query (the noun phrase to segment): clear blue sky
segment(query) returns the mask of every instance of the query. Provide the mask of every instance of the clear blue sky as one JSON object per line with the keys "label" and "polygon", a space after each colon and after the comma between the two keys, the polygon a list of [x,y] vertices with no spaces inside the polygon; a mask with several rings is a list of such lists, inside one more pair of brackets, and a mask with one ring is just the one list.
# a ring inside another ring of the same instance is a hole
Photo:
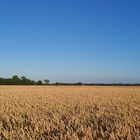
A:
{"label": "clear blue sky", "polygon": [[48,78],[52,82],[56,81],[65,82],[75,82],[79,81],[86,82],[140,82],[140,0],[0,0],[0,77],[9,77],[15,74],[21,76],[23,75],[36,80]]}

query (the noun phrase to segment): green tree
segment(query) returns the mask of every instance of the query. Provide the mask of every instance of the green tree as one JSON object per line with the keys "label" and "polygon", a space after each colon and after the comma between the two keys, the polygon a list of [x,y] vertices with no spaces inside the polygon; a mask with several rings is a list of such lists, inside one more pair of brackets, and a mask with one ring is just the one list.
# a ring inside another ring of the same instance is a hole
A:
{"label": "green tree", "polygon": [[38,85],[42,85],[44,83],[40,80],[35,83]]}
{"label": "green tree", "polygon": [[15,74],[12,78],[12,83],[10,84],[16,85],[20,85],[21,83],[21,79],[16,75]]}
{"label": "green tree", "polygon": [[44,81],[46,85],[48,85],[50,81],[47,79],[44,80]]}

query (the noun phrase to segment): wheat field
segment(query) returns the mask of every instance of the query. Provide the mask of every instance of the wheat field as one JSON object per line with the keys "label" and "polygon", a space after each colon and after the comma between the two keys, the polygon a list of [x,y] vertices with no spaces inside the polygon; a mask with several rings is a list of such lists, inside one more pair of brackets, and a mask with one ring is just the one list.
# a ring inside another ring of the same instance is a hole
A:
{"label": "wheat field", "polygon": [[104,87],[68,86],[5,86],[0,86],[0,140],[140,140],[140,87]]}

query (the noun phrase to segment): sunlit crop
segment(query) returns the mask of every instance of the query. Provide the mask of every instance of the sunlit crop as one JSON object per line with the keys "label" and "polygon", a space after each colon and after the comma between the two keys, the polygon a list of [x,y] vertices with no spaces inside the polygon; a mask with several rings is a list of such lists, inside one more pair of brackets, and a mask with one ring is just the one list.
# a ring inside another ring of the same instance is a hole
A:
{"label": "sunlit crop", "polygon": [[103,87],[69,86],[64,87],[46,86],[0,86],[0,140],[140,140],[140,87]]}

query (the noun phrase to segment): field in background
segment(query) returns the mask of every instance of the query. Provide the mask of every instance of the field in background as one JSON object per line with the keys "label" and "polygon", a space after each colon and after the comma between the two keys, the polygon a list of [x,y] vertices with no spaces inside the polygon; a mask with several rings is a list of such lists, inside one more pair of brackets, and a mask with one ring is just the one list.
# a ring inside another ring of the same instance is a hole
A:
{"label": "field in background", "polygon": [[75,87],[71,86],[67,87],[52,86],[48,87],[38,86],[0,86],[0,140],[66,140],[109,140],[123,140],[121,139],[130,140],[140,140],[140,87],[84,87],[86,86]]}

